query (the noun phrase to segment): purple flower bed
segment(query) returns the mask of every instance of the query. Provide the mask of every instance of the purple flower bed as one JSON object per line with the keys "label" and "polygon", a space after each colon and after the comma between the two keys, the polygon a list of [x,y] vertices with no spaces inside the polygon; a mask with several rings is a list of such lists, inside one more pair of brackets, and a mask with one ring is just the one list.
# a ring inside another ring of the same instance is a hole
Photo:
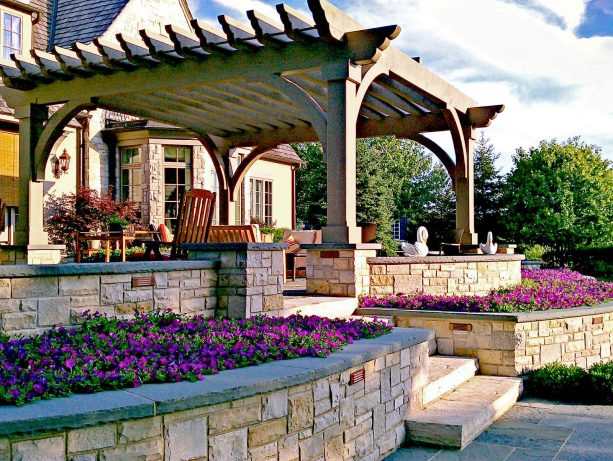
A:
{"label": "purple flower bed", "polygon": [[423,310],[469,312],[518,312],[573,308],[598,304],[613,299],[613,283],[596,281],[579,273],[566,269],[560,270],[532,270],[522,271],[522,283],[515,287],[493,291],[485,296],[441,296],[417,294],[413,295],[399,294],[385,297],[365,296],[360,300],[360,308],[389,308],[413,310]]}
{"label": "purple flower bed", "polygon": [[268,362],[305,356],[325,357],[355,340],[380,336],[389,333],[392,328],[382,323],[294,315],[286,318],[258,317],[243,320],[209,319],[202,317],[185,317],[167,311],[140,315],[130,320],[108,318],[96,313],[88,316],[80,329],[57,328],[32,338],[11,339],[0,336],[0,404],[23,404],[30,401],[68,395],[72,393],[91,393],[105,390],[139,386],[145,383],[203,380],[205,375],[225,370]]}

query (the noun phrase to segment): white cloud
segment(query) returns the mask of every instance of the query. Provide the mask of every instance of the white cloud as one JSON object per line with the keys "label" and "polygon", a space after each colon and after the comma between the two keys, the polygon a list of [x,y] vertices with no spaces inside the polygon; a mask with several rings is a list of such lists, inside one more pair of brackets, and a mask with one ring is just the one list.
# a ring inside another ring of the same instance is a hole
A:
{"label": "white cloud", "polygon": [[[412,56],[421,56],[425,65],[484,105],[504,103],[507,108],[485,132],[502,154],[504,167],[509,168],[511,154],[519,147],[529,147],[544,139],[563,139],[580,134],[585,142],[601,145],[605,156],[613,159],[613,96],[613,37],[578,38],[574,33],[585,16],[586,0],[331,0],[368,27],[399,23],[403,31],[393,44]],[[275,0],[192,0],[192,4],[199,3],[198,15],[212,18],[222,11],[244,20],[244,12],[252,8],[275,18]],[[435,137],[448,149],[452,148],[447,134]],[[298,6],[306,11],[305,1]]]}
{"label": "white cloud", "polygon": [[[394,44],[412,55],[420,55],[424,64],[483,104],[505,103],[506,109],[486,131],[496,148],[504,154],[503,161],[508,168],[511,154],[518,147],[535,145],[539,140],[553,138],[564,139],[580,134],[584,141],[600,145],[608,157],[613,159],[613,137],[610,130],[613,125],[613,84],[610,74],[613,67],[613,37],[577,38],[574,33],[584,14],[585,6],[582,0],[536,0],[529,5],[527,1],[475,0],[460,2],[453,0],[356,0],[346,7],[347,11],[366,25],[398,24],[404,29]],[[553,23],[534,8],[536,2],[564,20],[564,25]]]}

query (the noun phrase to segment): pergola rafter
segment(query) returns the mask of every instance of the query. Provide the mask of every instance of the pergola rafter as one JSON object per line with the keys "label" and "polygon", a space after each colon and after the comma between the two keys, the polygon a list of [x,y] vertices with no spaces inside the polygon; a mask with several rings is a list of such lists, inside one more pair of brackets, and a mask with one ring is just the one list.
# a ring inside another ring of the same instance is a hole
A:
{"label": "pergola rafter", "polygon": [[[69,49],[56,47],[51,54],[32,49],[31,56],[12,56],[14,65],[0,65],[0,74],[6,86],[0,92],[26,123],[19,124],[24,139],[20,154],[30,167],[22,169],[24,186],[42,180],[40,166],[45,164],[58,129],[45,115],[47,105],[65,104],[65,114],[93,105],[180,126],[199,137],[214,160],[220,181],[221,221],[229,222],[228,209],[239,181],[253,162],[270,149],[287,142],[322,141],[328,164],[328,226],[324,231],[324,242],[355,243],[360,237],[355,221],[355,140],[359,137],[394,135],[422,143],[440,158],[454,181],[458,202],[457,220],[467,242],[475,239],[472,217],[472,139],[475,128],[486,127],[504,106],[478,107],[475,101],[412,59],[390,45],[401,31],[396,25],[367,29],[324,0],[307,0],[313,17],[308,17],[284,5],[277,5],[278,18],[269,18],[255,11],[247,12],[248,24],[220,15],[218,28],[193,19],[190,31],[168,24],[166,37],[143,29],[137,38],[117,33],[115,40],[97,39],[91,44],[76,43]],[[256,147],[234,180],[226,157],[233,147]],[[455,148],[455,161],[422,133],[450,130]],[[20,220],[21,239],[31,233],[26,220]],[[22,207],[41,202],[25,196]]]}

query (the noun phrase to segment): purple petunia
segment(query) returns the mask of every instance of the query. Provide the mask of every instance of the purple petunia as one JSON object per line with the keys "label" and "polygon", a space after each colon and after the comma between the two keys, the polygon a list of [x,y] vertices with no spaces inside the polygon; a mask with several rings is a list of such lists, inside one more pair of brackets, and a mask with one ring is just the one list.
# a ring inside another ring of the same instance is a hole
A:
{"label": "purple petunia", "polygon": [[495,290],[484,296],[440,296],[420,294],[408,295],[401,294],[382,297],[366,296],[360,299],[360,308],[390,308],[412,310],[424,310],[466,312],[515,312],[573,308],[598,304],[613,299],[613,283],[599,281],[567,269],[560,270],[530,270],[522,271],[522,283],[514,287]]}
{"label": "purple petunia", "polygon": [[133,320],[108,318],[97,313],[88,314],[79,330],[57,328],[32,338],[11,339],[0,335],[0,404],[22,404],[37,399],[137,386],[157,382],[197,381],[217,372],[277,360],[284,360],[307,355],[323,357],[358,339],[374,337],[391,332],[391,327],[379,321],[369,322],[359,319],[333,319],[295,315],[285,318],[259,316],[247,319],[212,319],[199,316],[188,318],[168,311],[137,315]]}

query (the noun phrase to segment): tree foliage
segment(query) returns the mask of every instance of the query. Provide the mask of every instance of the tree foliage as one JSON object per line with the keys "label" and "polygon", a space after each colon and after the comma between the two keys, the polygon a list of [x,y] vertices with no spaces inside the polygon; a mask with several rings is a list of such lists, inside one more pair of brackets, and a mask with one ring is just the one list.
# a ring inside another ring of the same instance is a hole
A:
{"label": "tree foliage", "polygon": [[524,244],[541,244],[551,248],[558,263],[565,263],[571,251],[581,245],[604,245],[613,243],[613,169],[610,161],[603,159],[599,148],[585,143],[576,137],[561,143],[555,140],[541,142],[538,146],[527,150],[519,148],[513,159],[515,166],[507,178],[504,193],[507,210],[504,216],[508,232],[518,241]]}
{"label": "tree foliage", "polygon": [[499,168],[495,167],[500,155],[495,150],[489,139],[485,137],[484,133],[482,130],[476,143],[474,151],[474,194],[475,224],[476,230],[480,237],[479,241],[485,241],[488,231],[493,232],[494,236],[500,236],[503,230],[501,220],[501,215],[503,214],[502,193],[502,189],[504,182]]}
{"label": "tree foliage", "polygon": [[[392,137],[380,137],[359,140],[357,146],[357,218],[359,223],[372,222],[377,223],[377,238],[383,245],[385,254],[394,254],[398,246],[393,240],[392,227],[394,220],[401,216],[407,216],[411,220],[410,231],[412,236],[419,226],[424,225],[429,228],[433,241],[438,241],[455,226],[455,199],[447,172],[419,145],[413,142]],[[317,144],[302,144],[293,146],[306,164],[297,171],[297,214],[299,219],[317,228],[326,226],[326,167],[321,146]]]}

